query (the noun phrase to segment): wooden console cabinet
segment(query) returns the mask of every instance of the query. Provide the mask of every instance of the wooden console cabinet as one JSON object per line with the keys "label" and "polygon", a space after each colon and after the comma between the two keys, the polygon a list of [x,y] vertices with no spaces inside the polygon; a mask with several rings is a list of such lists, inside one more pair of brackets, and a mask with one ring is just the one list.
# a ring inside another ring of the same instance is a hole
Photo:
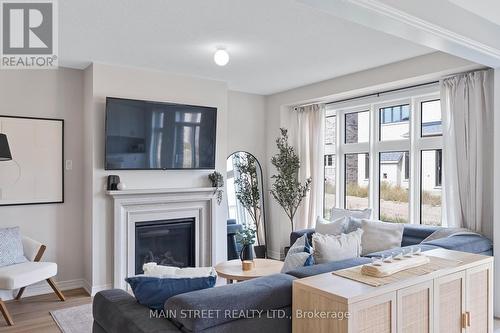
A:
{"label": "wooden console cabinet", "polygon": [[421,276],[378,287],[374,287],[328,273],[293,281],[293,315],[292,324],[294,333],[324,332],[347,333],[424,333],[428,332],[441,333],[482,333],[493,332],[493,257],[440,249],[425,252],[429,255],[461,261],[458,267],[443,269]]}

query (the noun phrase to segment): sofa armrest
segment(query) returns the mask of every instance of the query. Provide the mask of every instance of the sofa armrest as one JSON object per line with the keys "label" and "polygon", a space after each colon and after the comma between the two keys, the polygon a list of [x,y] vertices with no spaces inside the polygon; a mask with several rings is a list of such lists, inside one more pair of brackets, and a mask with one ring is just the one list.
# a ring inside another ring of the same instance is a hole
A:
{"label": "sofa armrest", "polygon": [[477,254],[487,253],[492,250],[493,245],[491,241],[487,238],[483,236],[477,235],[457,235],[433,240],[421,244],[431,245],[446,249],[451,250],[466,252]]}
{"label": "sofa armrest", "polygon": [[112,289],[102,291],[96,294],[93,301],[92,309],[94,321],[94,326],[107,333],[146,333],[153,332],[176,333],[181,331],[175,325],[163,316],[154,317],[155,312],[147,307],[139,304],[136,299],[125,291],[120,289]]}
{"label": "sofa armrest", "polygon": [[46,248],[46,246],[41,243],[26,236],[22,236],[22,241],[24,256],[30,261],[40,261],[41,258]]}
{"label": "sofa armrest", "polygon": [[290,235],[290,246],[292,246],[298,238],[302,237],[305,234],[307,234],[308,239],[311,244],[312,239],[312,235],[315,231],[316,230],[312,228],[310,229],[305,229],[293,231]]}
{"label": "sofa armrest", "polygon": [[[181,294],[168,299],[165,304],[165,313],[175,314],[175,318],[170,319],[184,330],[196,332],[237,320],[242,319],[247,319],[246,315],[259,315],[259,311],[280,309],[291,307],[292,299],[292,284],[295,277],[284,274],[277,274],[259,278],[235,284],[227,285]],[[206,314],[200,317],[199,313]]]}

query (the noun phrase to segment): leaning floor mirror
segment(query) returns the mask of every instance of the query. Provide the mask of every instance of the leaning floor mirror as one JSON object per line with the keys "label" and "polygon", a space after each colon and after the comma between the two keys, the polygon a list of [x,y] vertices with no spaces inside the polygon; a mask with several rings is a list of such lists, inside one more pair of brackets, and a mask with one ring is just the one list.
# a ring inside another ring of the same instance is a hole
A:
{"label": "leaning floor mirror", "polygon": [[247,152],[239,151],[230,155],[227,160],[227,195],[229,215],[229,219],[234,219],[246,229],[250,228],[255,230],[255,236],[254,251],[257,258],[266,258],[266,236],[265,215],[262,168],[258,160],[251,154]]}

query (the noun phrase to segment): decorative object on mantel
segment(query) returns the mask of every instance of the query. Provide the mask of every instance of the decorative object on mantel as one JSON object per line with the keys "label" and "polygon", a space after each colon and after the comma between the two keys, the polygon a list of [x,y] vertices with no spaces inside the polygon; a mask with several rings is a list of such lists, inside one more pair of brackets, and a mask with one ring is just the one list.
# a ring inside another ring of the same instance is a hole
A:
{"label": "decorative object on mantel", "polygon": [[7,137],[5,134],[0,133],[0,161],[7,161],[12,160],[12,156],[10,150]]}
{"label": "decorative object on mantel", "polygon": [[117,190],[125,190],[126,188],[126,187],[125,183],[121,182],[120,181],[117,185]]}
{"label": "decorative object on mantel", "polygon": [[277,174],[270,177],[274,180],[272,187],[271,194],[284,210],[290,220],[291,228],[294,232],[294,217],[303,199],[309,191],[312,179],[308,178],[303,185],[299,182],[298,177],[300,166],[300,161],[297,155],[294,147],[289,145],[288,140],[288,133],[286,128],[280,128],[281,136],[275,140],[279,151],[270,161],[277,170]]}
{"label": "decorative object on mantel", "polygon": [[208,175],[208,177],[212,183],[212,187],[215,187],[216,189],[214,193],[215,194],[217,195],[217,201],[218,205],[220,205],[222,201],[223,195],[223,191],[222,189],[224,185],[224,179],[221,173],[214,171],[214,172]]}
{"label": "decorative object on mantel", "polygon": [[255,235],[256,231],[251,226],[247,226],[241,231],[237,232],[235,236],[237,240],[242,246],[240,253],[240,257],[241,261],[254,260],[254,254],[252,245],[255,243]]}
{"label": "decorative object on mantel", "polygon": [[263,209],[264,203],[262,199],[263,190],[261,194],[262,182],[262,172],[260,164],[252,154],[245,152],[235,152],[228,159],[230,159],[233,167],[232,174],[234,178],[234,191],[239,204],[243,207],[250,217],[255,228],[257,245],[254,246],[255,253],[258,258],[266,258],[265,224],[262,229],[263,213]]}
{"label": "decorative object on mantel", "polygon": [[117,175],[108,175],[107,180],[107,189],[108,191],[113,190],[118,190],[118,185],[120,182],[120,177]]}

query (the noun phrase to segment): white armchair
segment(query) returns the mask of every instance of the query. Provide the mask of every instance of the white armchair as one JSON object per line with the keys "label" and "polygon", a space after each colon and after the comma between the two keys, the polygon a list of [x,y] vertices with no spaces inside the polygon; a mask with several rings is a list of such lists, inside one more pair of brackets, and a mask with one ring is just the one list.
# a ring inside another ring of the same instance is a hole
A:
{"label": "white armchair", "polygon": [[[0,289],[12,290],[19,289],[15,299],[19,301],[26,287],[30,285],[41,281],[46,280],[55,293],[61,301],[65,301],[65,298],[52,279],[57,273],[57,263],[43,262],[40,261],[46,248],[46,246],[28,237],[23,236],[22,240],[24,256],[30,261],[22,263],[0,267]],[[0,298],[0,310],[8,325],[12,326],[14,323],[4,303]]]}

